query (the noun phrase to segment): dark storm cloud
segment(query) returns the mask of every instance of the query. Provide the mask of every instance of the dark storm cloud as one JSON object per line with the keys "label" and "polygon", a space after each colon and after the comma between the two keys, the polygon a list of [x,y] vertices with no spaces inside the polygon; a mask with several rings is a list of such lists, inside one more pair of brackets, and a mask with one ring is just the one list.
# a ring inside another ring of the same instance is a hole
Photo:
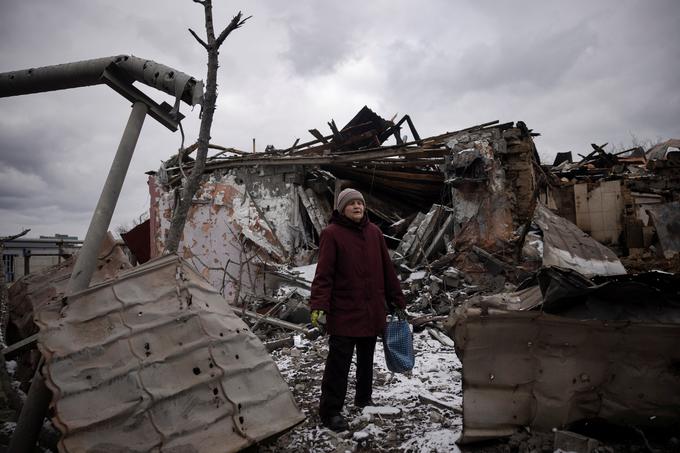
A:
{"label": "dark storm cloud", "polygon": [[[283,2],[233,0],[214,4],[216,28],[224,26],[239,9],[254,18],[228,38],[220,53],[219,96],[212,136],[217,144],[249,150],[254,136],[260,150],[268,143],[283,147],[334,117],[341,124],[366,103],[384,116],[409,113],[423,136],[492,120],[523,121],[543,134],[536,142],[540,152],[550,163],[555,151],[589,149],[590,142],[630,143],[632,134],[645,139],[680,137],[680,30],[676,23],[680,10],[680,2],[631,0],[548,2],[535,0],[459,2],[441,0],[320,2],[311,0]],[[24,226],[46,233],[84,233],[128,115],[129,103],[106,87],[98,87],[0,100],[0,233]],[[205,53],[187,32],[189,27],[204,35],[201,6],[189,1],[89,1],[7,0],[0,7],[0,72],[125,53],[156,60],[202,79],[205,73]],[[179,146],[179,137],[147,118],[111,226],[128,222],[149,207],[145,171],[153,169]],[[187,142],[196,140],[198,111],[184,107]],[[151,90],[150,97],[170,101]]]}
{"label": "dark storm cloud", "polygon": [[335,66],[341,63],[354,52],[355,46],[360,45],[360,41],[355,40],[355,35],[361,32],[361,27],[357,26],[362,19],[359,8],[354,8],[352,2],[326,2],[323,8],[315,7],[313,2],[302,2],[292,9],[286,16],[288,31],[289,49],[282,55],[291,62],[294,70],[297,74],[303,77],[313,76],[317,74],[332,71]]}

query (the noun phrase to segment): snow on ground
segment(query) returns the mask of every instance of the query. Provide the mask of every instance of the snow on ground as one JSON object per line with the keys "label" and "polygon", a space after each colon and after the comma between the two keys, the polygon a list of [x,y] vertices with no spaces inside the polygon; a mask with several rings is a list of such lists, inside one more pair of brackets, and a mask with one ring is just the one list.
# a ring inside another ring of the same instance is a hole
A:
{"label": "snow on ground", "polygon": [[327,349],[327,336],[311,341],[297,337],[295,347],[273,352],[273,356],[284,378],[288,383],[300,408],[308,418],[304,422],[279,438],[271,445],[262,447],[260,451],[277,452],[459,452],[455,442],[459,437],[462,426],[462,416],[452,410],[436,407],[421,400],[420,395],[436,400],[450,407],[460,408],[462,402],[461,365],[452,347],[443,345],[425,332],[414,334],[414,348],[416,352],[416,365],[410,374],[393,374],[386,369],[381,341],[376,344],[373,400],[375,407],[362,410],[353,406],[355,369],[353,364],[350,373],[350,384],[343,413],[350,423],[350,431],[342,433],[335,433],[321,426],[317,412],[321,381]]}

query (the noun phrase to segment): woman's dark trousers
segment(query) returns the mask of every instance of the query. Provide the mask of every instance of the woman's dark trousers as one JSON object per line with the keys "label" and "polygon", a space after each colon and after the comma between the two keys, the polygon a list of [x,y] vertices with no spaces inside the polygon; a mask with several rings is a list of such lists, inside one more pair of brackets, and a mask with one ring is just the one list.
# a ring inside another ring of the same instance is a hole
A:
{"label": "woman's dark trousers", "polygon": [[372,395],[373,359],[376,341],[376,337],[348,337],[331,335],[329,339],[329,351],[326,362],[322,384],[319,414],[324,420],[335,415],[339,415],[342,409],[347,391],[349,371],[355,346],[357,351],[356,391],[355,398],[355,405],[364,405],[370,401]]}

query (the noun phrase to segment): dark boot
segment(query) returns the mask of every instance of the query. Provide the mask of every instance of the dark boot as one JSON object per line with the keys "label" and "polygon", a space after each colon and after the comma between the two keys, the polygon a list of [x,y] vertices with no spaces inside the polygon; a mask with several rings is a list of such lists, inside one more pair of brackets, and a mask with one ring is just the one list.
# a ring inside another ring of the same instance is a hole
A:
{"label": "dark boot", "polygon": [[373,400],[369,398],[368,400],[361,401],[355,400],[354,405],[354,406],[359,408],[363,408],[367,406],[374,406]]}
{"label": "dark boot", "polygon": [[342,415],[338,414],[330,417],[325,417],[321,418],[322,424],[326,427],[330,429],[335,432],[339,432],[348,430],[349,426],[346,420]]}

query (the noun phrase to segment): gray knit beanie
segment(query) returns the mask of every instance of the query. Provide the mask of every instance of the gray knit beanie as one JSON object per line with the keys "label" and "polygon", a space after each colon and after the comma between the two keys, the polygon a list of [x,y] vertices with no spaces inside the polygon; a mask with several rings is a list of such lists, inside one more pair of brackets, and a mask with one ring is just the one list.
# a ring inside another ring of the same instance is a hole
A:
{"label": "gray knit beanie", "polygon": [[361,200],[365,205],[365,201],[363,196],[360,192],[352,188],[348,188],[341,191],[337,198],[336,209],[341,213],[343,213],[344,209],[349,202],[355,200]]}

